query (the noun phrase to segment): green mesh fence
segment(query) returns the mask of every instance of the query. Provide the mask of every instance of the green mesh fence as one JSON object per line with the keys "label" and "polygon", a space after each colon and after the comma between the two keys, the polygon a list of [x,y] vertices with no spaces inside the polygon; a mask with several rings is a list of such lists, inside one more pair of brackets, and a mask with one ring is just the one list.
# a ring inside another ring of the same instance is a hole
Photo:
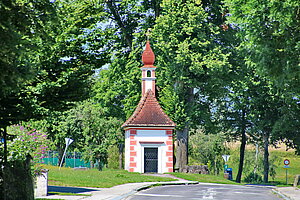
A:
{"label": "green mesh fence", "polygon": [[[76,168],[85,167],[90,168],[90,163],[87,163],[83,160],[80,152],[67,152],[66,154],[64,167],[65,166],[66,167]],[[46,156],[42,159],[42,163],[49,165],[57,166],[59,165],[58,160],[58,152],[54,151],[50,151],[46,153],[48,154],[43,155]]]}

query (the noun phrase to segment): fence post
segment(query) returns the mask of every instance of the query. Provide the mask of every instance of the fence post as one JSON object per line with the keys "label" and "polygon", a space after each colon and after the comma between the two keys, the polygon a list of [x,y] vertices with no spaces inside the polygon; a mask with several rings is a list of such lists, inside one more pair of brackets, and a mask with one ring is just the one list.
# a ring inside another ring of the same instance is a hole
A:
{"label": "fence post", "polygon": [[77,167],[76,166],[76,153],[74,149],[74,164],[73,168]]}

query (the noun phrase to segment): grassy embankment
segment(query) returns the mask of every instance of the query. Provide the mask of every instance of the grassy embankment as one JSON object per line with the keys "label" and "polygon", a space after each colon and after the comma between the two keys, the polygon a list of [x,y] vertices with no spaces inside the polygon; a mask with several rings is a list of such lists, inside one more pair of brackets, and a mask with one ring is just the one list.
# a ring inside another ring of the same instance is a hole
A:
{"label": "grassy embankment", "polygon": [[[116,170],[106,169],[100,172],[96,169],[91,169],[82,171],[80,170],[75,170],[71,168],[62,168],[59,171],[58,167],[50,166],[46,165],[45,168],[49,169],[49,185],[64,186],[91,187],[107,188],[113,186],[127,183],[142,182],[153,182],[170,181],[174,181],[174,179],[167,178],[142,175],[138,173],[131,173],[124,170]],[[290,159],[290,167],[288,170],[288,184],[292,185],[296,174],[300,174],[300,156],[296,156],[293,152],[288,152],[280,150],[272,150],[269,155],[275,155],[278,159],[276,171],[276,176],[274,180],[270,177],[270,184],[275,185],[286,185],[286,171],[283,167],[283,159]],[[173,175],[183,179],[202,182],[215,183],[232,184],[236,184],[235,182],[227,180],[222,177],[222,174],[218,176],[197,174],[172,173]],[[233,168],[233,176],[235,179],[237,172],[237,165],[229,162],[229,166]]]}
{"label": "grassy embankment", "polygon": [[[269,184],[279,186],[286,186],[286,170],[284,167],[283,169],[284,165],[283,161],[286,159],[290,159],[290,168],[288,168],[288,184],[289,186],[293,184],[294,182],[295,175],[300,174],[300,157],[299,155],[295,155],[294,151],[285,151],[285,148],[281,148],[279,149],[272,149],[269,151],[270,157],[276,157],[276,162],[273,163],[276,165],[276,174],[275,178],[269,177]],[[232,162],[233,158],[230,158],[228,163],[229,167],[233,168],[233,177],[235,178],[237,174],[238,170],[238,163],[233,164]],[[244,175],[242,179],[243,182]]]}
{"label": "grassy embankment", "polygon": [[49,170],[49,185],[62,186],[90,187],[107,188],[122,184],[128,183],[143,182],[155,182],[170,181],[174,181],[174,179],[162,177],[158,177],[142,175],[138,173],[131,173],[124,170],[117,170],[105,169],[102,171],[98,171],[97,169],[81,170],[75,170],[71,168],[66,168],[62,167],[60,171],[58,167],[46,165],[45,168]]}
{"label": "grassy embankment", "polygon": [[[45,165],[45,168],[49,169],[49,185],[62,186],[92,187],[106,188],[121,184],[139,182],[154,182],[171,181],[175,181],[176,179],[167,178],[163,177],[152,176],[142,175],[138,173],[131,173],[124,170],[118,170],[104,169],[103,171],[99,171],[96,169],[82,170],[75,170],[71,168],[66,168],[62,167],[60,171],[58,167]],[[228,180],[227,180],[220,176],[194,174],[174,173],[170,173],[177,177],[189,180],[193,180],[203,182],[215,183],[232,184],[236,183]]]}
{"label": "grassy embankment", "polygon": [[300,156],[297,156],[293,153],[295,152],[277,151],[271,151],[270,154],[272,154],[276,155],[279,159],[278,164],[277,162],[276,176],[274,180],[273,181],[270,177],[271,184],[273,182],[278,185],[283,184],[281,185],[285,185],[286,183],[286,170],[287,169],[283,168],[284,164],[283,162],[285,159],[289,159],[290,161],[290,169],[289,167],[287,171],[288,171],[287,175],[288,179],[288,185],[292,185],[294,182],[295,175],[300,174]]}
{"label": "grassy embankment", "polygon": [[[273,163],[277,166],[276,169],[276,174],[275,178],[269,177],[269,182],[268,184],[272,185],[281,186],[290,186],[294,184],[295,175],[300,174],[300,155],[295,155],[294,151],[290,150],[291,151],[286,151],[284,146],[278,149],[271,148],[269,154],[270,152],[270,157],[276,157],[276,161]],[[223,179],[222,174],[218,176],[195,174],[172,173],[176,176],[187,180],[203,182],[216,183],[231,184],[235,184],[235,182]],[[231,157],[228,162],[229,166],[233,169],[233,177],[235,180],[238,170],[238,164],[236,161],[234,164],[233,160],[238,160],[240,159]],[[286,168],[283,168],[284,165],[283,162],[286,159],[290,160],[290,168],[287,169],[288,184],[286,185]],[[249,184],[243,181],[245,176],[242,176],[242,184]],[[250,146],[248,149],[250,151],[255,150]],[[239,156],[237,154],[231,156]],[[237,152],[238,150],[236,147],[235,149]],[[242,174],[245,175],[245,173]]]}

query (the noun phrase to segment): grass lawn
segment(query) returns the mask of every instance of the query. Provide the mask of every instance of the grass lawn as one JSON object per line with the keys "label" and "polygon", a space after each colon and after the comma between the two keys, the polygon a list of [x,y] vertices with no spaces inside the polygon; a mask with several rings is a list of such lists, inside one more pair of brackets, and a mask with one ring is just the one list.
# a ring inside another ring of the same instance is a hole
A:
{"label": "grass lawn", "polygon": [[[285,151],[285,148],[281,148],[279,149],[270,149],[269,154],[270,152],[270,157],[276,158],[274,164],[277,167],[275,168],[276,174],[274,180],[270,175],[269,178],[269,185],[284,186],[290,186],[294,183],[295,175],[300,174],[300,156],[295,154],[293,151]],[[233,169],[233,178],[235,179],[238,172],[238,164],[239,158],[236,157],[240,155],[237,153],[238,149],[232,152],[231,151],[232,155],[230,158],[228,162],[229,167]],[[286,184],[286,169],[283,168],[284,164],[283,162],[286,158],[290,160],[290,167],[288,170],[288,184]],[[244,165],[244,169],[242,178],[242,182],[246,184],[247,183],[243,182],[246,174],[247,165]],[[246,151],[255,151],[255,149],[249,149]],[[259,170],[259,171],[263,171],[262,166]],[[249,172],[249,167],[248,169],[248,174]],[[262,152],[259,153],[262,154]]]}
{"label": "grass lawn", "polygon": [[148,176],[137,173],[128,172],[124,170],[118,170],[106,169],[102,171],[98,171],[97,169],[81,170],[75,170],[72,168],[66,168],[62,167],[59,171],[59,168],[55,166],[45,165],[44,168],[49,169],[48,180],[48,185],[59,186],[65,186],[84,187],[88,187],[107,188],[122,184],[128,183],[143,182],[154,182],[171,181],[175,181],[175,179],[160,177]]}
{"label": "grass lawn", "polygon": [[[154,176],[150,176],[142,175],[139,173],[134,173],[128,172],[124,170],[120,170],[104,169],[103,171],[99,171],[96,169],[82,170],[75,170],[71,168],[61,168],[61,170],[55,166],[45,165],[44,167],[49,170],[49,185],[58,186],[92,187],[104,188],[108,188],[113,186],[127,183],[142,182],[154,182],[171,181],[175,181],[174,179]],[[292,185],[296,174],[300,174],[300,156],[296,156],[293,152],[279,151],[271,151],[270,154],[276,155],[278,159],[276,166],[276,176],[274,180],[269,176],[269,185],[286,186],[286,169],[283,168],[283,159],[290,159],[290,167],[288,170],[288,186]],[[236,184],[235,182],[224,179],[222,175],[218,176],[210,175],[196,174],[174,173],[170,173],[174,176],[188,180],[195,181],[211,183]],[[231,164],[230,165],[233,169],[233,178],[236,179],[237,169],[237,165]]]}
{"label": "grass lawn", "polygon": [[202,174],[197,174],[179,173],[170,173],[173,175],[179,178],[181,178],[192,181],[196,181],[200,182],[211,183],[230,184],[240,184],[233,181],[228,180],[224,178],[221,176],[208,175]]}
{"label": "grass lawn", "polygon": [[[50,200],[47,198],[37,198],[34,200]],[[65,200],[63,199],[50,199],[53,200]]]}
{"label": "grass lawn", "polygon": [[[273,151],[272,150],[271,154],[273,154],[277,155],[280,161],[279,161],[277,165],[278,167],[276,170],[276,176],[274,180],[274,181],[284,185],[286,184],[286,169],[282,167],[284,166],[284,162],[283,164],[284,159],[290,159],[290,168],[287,169],[288,184],[288,185],[292,185],[294,183],[295,175],[300,174],[300,156],[295,155],[294,152]],[[272,181],[272,178],[270,178],[270,181]]]}

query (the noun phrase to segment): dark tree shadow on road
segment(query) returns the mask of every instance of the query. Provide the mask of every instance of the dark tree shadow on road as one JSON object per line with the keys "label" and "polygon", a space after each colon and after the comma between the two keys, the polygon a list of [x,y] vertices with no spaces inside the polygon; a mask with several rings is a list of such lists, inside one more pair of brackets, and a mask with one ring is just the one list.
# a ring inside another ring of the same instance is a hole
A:
{"label": "dark tree shadow on road", "polygon": [[57,193],[55,192],[62,193],[82,193],[87,192],[98,191],[100,190],[94,189],[84,188],[74,187],[70,187],[54,186],[48,186],[48,193]]}

